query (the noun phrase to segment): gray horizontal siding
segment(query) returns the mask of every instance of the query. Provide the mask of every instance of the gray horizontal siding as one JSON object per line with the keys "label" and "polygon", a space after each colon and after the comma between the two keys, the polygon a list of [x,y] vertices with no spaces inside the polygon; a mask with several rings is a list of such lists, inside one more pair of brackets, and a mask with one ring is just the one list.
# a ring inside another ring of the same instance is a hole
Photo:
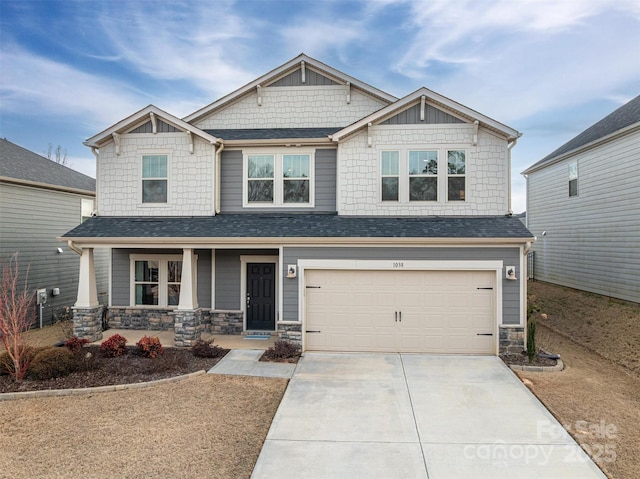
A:
{"label": "gray horizontal siding", "polygon": [[[179,132],[180,130],[173,126],[157,118],[156,123],[157,132],[162,133]],[[151,121],[149,121],[144,124],[129,132],[131,133],[153,133],[153,127]]]}
{"label": "gray horizontal siding", "polygon": [[[79,256],[64,243],[55,239],[80,224],[81,198],[93,199],[93,197],[8,184],[0,184],[0,258],[8,258],[17,251],[21,278],[28,280],[28,288],[35,289],[46,288],[49,296],[43,310],[43,324],[50,324],[53,320],[53,313],[58,314],[64,306],[73,306],[77,298],[77,289],[79,270]],[[106,250],[96,250],[95,255],[99,300],[106,301],[107,285]],[[60,295],[52,297],[52,288],[60,288]],[[38,315],[38,308],[34,306],[33,314],[35,320]],[[62,248],[64,253],[58,253],[57,248]]]}
{"label": "gray horizontal siding", "polygon": [[221,209],[222,213],[261,212],[336,212],[336,157],[337,151],[333,149],[317,149],[315,153],[315,208],[289,208],[283,207],[243,208],[243,154],[241,150],[223,151],[221,165],[221,189],[220,193]]}
{"label": "gray horizontal siding", "polygon": [[305,68],[305,83],[302,82],[302,71],[299,69],[287,75],[268,85],[270,87],[297,86],[313,86],[334,85],[338,85],[338,83],[327,77],[308,68]]}
{"label": "gray horizontal siding", "polygon": [[427,104],[425,106],[425,121],[420,121],[420,113],[421,105],[419,103],[411,107],[380,123],[380,124],[385,125],[414,124],[442,124],[463,123],[465,122],[445,112]]}
{"label": "gray horizontal siding", "polygon": [[[566,160],[529,174],[527,217],[528,227],[538,239],[532,246],[535,253],[535,279],[640,303],[640,176],[640,132],[636,131],[619,139],[583,153],[570,160]],[[568,197],[568,163],[578,159],[578,196]]]}
{"label": "gray horizontal siding", "polygon": [[[392,260],[502,260],[505,265],[515,265],[517,278],[522,278],[519,269],[519,248],[393,248],[369,248],[285,247],[283,251],[284,258],[283,263],[285,267],[289,264],[297,264],[298,259]],[[520,324],[520,281],[503,281],[503,324]],[[283,283],[283,320],[298,321],[298,281],[285,279]],[[286,275],[286,270],[281,273]]]}

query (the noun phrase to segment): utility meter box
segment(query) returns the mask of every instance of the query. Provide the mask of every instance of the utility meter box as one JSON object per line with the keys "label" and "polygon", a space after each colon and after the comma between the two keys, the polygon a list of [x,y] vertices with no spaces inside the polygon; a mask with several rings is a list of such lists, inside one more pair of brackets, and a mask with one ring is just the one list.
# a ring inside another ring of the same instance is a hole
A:
{"label": "utility meter box", "polygon": [[45,289],[37,289],[36,294],[37,292],[37,304],[45,304],[47,301],[47,290]]}

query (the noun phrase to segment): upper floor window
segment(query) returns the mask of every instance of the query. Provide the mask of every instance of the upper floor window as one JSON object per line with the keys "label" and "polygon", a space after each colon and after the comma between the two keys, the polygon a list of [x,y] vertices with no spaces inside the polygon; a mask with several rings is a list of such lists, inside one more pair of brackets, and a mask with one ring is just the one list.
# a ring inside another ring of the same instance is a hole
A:
{"label": "upper floor window", "polygon": [[81,222],[83,222],[89,218],[93,215],[94,207],[94,199],[81,198]]}
{"label": "upper floor window", "polygon": [[177,306],[179,302],[182,265],[182,257],[165,255],[149,256],[131,255],[132,278],[131,287],[131,305],[157,306],[164,307]]}
{"label": "upper floor window", "polygon": [[273,153],[248,154],[245,158],[245,192],[244,206],[312,206],[313,200],[314,162],[312,153],[296,152],[292,154]]}
{"label": "upper floor window", "polygon": [[577,161],[569,163],[568,167],[569,179],[569,195],[570,197],[578,195],[578,168]]}
{"label": "upper floor window", "polygon": [[[380,199],[384,202],[394,201],[403,203],[414,202],[465,201],[466,150],[429,149],[381,151],[380,176]],[[447,193],[446,198],[438,193],[446,188]],[[446,175],[442,175],[439,171],[445,171],[446,166]]]}
{"label": "upper floor window", "polygon": [[447,184],[449,201],[465,201],[465,185],[466,163],[466,156],[465,151],[459,150],[448,150],[447,153],[448,171]]}
{"label": "upper floor window", "polygon": [[167,203],[168,199],[168,155],[144,155],[142,158],[142,203]]}

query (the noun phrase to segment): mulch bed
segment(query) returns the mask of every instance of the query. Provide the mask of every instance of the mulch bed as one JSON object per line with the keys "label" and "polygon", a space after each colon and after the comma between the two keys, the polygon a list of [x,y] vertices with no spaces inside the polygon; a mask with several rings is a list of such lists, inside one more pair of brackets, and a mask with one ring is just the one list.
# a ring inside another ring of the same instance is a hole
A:
{"label": "mulch bed", "polygon": [[528,356],[524,352],[519,354],[501,354],[500,357],[507,365],[534,366],[556,366],[558,360],[544,357],[536,356],[533,362],[529,362]]}
{"label": "mulch bed", "polygon": [[56,389],[70,389],[144,382],[187,374],[201,370],[207,370],[214,366],[223,356],[216,358],[200,358],[193,355],[190,349],[166,348],[163,354],[155,358],[146,358],[135,354],[135,347],[128,347],[128,354],[113,358],[104,357],[99,346],[84,346],[82,356],[91,353],[90,360],[86,362],[86,370],[77,371],[65,376],[47,380],[36,380],[26,379],[20,382],[15,382],[8,376],[0,376],[0,393]]}

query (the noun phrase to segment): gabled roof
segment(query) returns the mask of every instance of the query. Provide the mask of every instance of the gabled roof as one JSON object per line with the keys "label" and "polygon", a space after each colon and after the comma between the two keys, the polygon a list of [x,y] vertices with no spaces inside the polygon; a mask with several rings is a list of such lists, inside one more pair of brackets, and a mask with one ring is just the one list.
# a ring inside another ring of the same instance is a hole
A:
{"label": "gabled roof", "polygon": [[0,180],[18,180],[17,183],[27,184],[44,187],[49,186],[62,187],[57,189],[81,190],[90,194],[94,193],[96,183],[95,179],[55,162],[17,145],[5,139],[0,139]]}
{"label": "gabled roof", "polygon": [[338,141],[356,132],[370,123],[375,124],[385,120],[389,117],[396,114],[420,99],[424,94],[426,101],[437,107],[463,117],[472,122],[477,120],[484,126],[507,136],[509,140],[515,139],[521,136],[520,132],[475,111],[450,99],[428,89],[423,87],[416,91],[385,107],[377,111],[346,127],[332,135],[333,140]]}
{"label": "gabled roof", "polygon": [[213,242],[217,240],[228,241],[238,238],[263,240],[270,238],[277,242],[286,242],[286,238],[294,238],[297,243],[304,238],[336,238],[345,243],[352,237],[354,243],[364,238],[373,239],[416,240],[435,241],[439,239],[504,240],[521,243],[532,240],[533,236],[517,218],[504,216],[478,217],[373,217],[341,216],[330,214],[224,214],[214,216],[192,217],[93,217],[65,234],[63,238],[80,242],[90,242],[98,239],[124,242],[133,238],[143,238],[145,242],[151,243],[156,239],[169,242],[172,237],[177,244],[187,239],[207,239]]}
{"label": "gabled roof", "polygon": [[523,174],[527,174],[555,162],[553,161],[561,157],[575,152],[580,149],[596,143],[620,131],[640,124],[640,95],[639,95],[587,129],[524,171]]}
{"label": "gabled roof", "polygon": [[113,133],[123,133],[130,129],[152,114],[162,119],[166,122],[182,130],[187,131],[202,138],[211,143],[217,143],[218,139],[213,136],[166,112],[153,105],[149,105],[85,141],[86,146],[99,148],[102,145],[112,140]]}
{"label": "gabled roof", "polygon": [[305,67],[309,67],[333,79],[342,84],[350,83],[352,87],[357,88],[370,95],[380,99],[387,103],[395,102],[397,98],[387,93],[331,67],[319,61],[304,54],[301,54],[291,60],[231,93],[185,117],[183,121],[190,122],[194,122],[204,117],[249,93],[255,90],[258,85],[265,86],[283,76],[301,67],[301,62],[305,61]]}

